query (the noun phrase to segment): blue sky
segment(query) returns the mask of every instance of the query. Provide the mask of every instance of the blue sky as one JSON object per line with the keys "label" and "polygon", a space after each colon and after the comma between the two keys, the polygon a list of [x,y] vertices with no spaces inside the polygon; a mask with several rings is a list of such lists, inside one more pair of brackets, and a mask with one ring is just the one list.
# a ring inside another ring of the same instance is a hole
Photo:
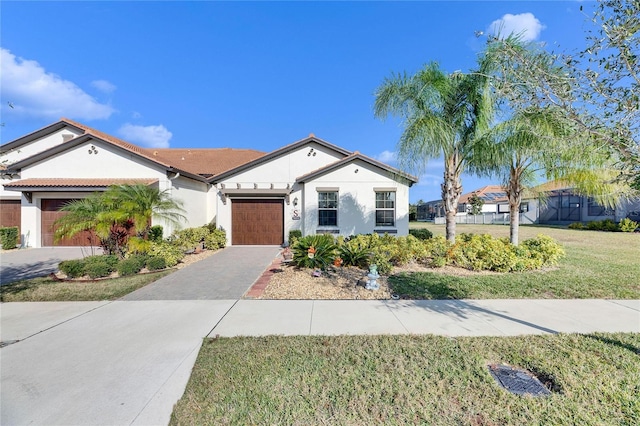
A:
{"label": "blue sky", "polygon": [[[429,61],[437,61],[447,71],[472,69],[485,39],[475,37],[474,31],[490,32],[492,25],[525,32],[525,37],[545,43],[551,49],[577,49],[584,44],[585,17],[578,11],[581,4],[589,8],[594,3],[570,1],[293,2],[1,2],[1,140],[2,144],[66,117],[143,146],[249,148],[270,151],[313,134],[332,143],[395,165],[394,154],[402,123],[392,117],[383,122],[373,117],[374,90],[393,72],[414,73]],[[411,188],[411,201],[440,199],[441,159],[429,160],[419,183]],[[498,181],[464,175],[464,193]]]}

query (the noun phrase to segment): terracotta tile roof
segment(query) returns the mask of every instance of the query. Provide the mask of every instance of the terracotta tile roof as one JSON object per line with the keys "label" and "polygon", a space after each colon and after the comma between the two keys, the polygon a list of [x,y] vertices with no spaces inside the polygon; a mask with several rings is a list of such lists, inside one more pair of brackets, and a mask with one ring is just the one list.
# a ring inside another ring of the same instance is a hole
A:
{"label": "terracotta tile roof", "polygon": [[194,149],[180,148],[143,148],[77,122],[66,118],[60,120],[81,129],[86,133],[107,141],[162,165],[205,177],[210,177],[221,173],[263,156],[265,153],[260,151],[247,149],[215,148],[211,149],[203,148]]}
{"label": "terracotta tile roof", "polygon": [[487,202],[492,203],[498,202],[507,201],[506,194],[504,188],[500,185],[488,185],[468,193],[466,193],[460,196],[459,203],[468,203],[470,198],[474,193],[476,194],[487,203]]}
{"label": "terracotta tile roof", "polygon": [[161,158],[168,162],[174,167],[196,174],[202,175],[206,177],[214,176],[261,157],[266,153],[257,150],[243,149],[220,148],[208,149],[200,148],[196,149],[178,148],[167,148],[165,149],[144,149],[151,158]]}
{"label": "terracotta tile roof", "polygon": [[100,187],[107,187],[111,185],[141,183],[149,185],[157,182],[159,179],[128,179],[106,178],[87,178],[83,179],[79,178],[31,178],[11,182],[3,184],[4,188],[19,187],[40,187],[44,188],[59,187],[85,187],[89,188]]}

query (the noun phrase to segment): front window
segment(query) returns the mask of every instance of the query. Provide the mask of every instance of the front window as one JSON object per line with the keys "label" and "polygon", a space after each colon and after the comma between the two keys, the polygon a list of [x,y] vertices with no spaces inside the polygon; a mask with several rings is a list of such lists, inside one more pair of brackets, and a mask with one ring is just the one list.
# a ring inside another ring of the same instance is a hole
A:
{"label": "front window", "polygon": [[385,192],[376,192],[376,226],[395,226],[395,192],[387,191]]}
{"label": "front window", "polygon": [[333,192],[318,192],[318,219],[319,217],[318,226],[337,226],[338,192],[331,191]]}

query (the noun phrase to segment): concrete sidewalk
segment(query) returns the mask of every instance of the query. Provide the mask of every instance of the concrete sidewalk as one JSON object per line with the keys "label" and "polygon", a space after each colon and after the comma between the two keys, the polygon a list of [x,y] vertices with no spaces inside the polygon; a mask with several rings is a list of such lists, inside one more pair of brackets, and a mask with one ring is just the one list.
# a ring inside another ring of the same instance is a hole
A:
{"label": "concrete sidewalk", "polygon": [[451,336],[497,336],[567,332],[591,333],[601,331],[640,332],[640,300],[472,300],[438,301],[338,301],[202,300],[186,301],[151,301],[6,303],[0,305],[1,341],[18,340],[0,349],[2,391],[0,395],[0,424],[91,424],[132,425],[167,424],[174,405],[183,394],[203,338],[207,336],[311,335],[368,334],[437,334]]}
{"label": "concrete sidewalk", "polygon": [[211,332],[210,336],[312,335],[371,334],[431,334],[451,336],[509,336],[529,334],[610,332],[640,332],[640,300],[539,300],[521,299],[517,300],[440,300],[396,301],[264,300],[240,300]]}

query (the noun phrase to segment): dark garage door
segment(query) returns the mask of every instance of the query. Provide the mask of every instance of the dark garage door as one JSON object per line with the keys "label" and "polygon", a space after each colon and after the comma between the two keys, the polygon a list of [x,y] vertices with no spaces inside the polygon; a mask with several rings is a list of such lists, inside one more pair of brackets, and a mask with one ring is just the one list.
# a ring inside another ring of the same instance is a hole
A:
{"label": "dark garage door", "polygon": [[283,200],[232,200],[232,245],[280,245],[283,243],[284,223]]}
{"label": "dark garage door", "polygon": [[16,227],[20,228],[21,222],[21,200],[0,200],[0,227]]}
{"label": "dark garage door", "polygon": [[91,245],[91,234],[87,231],[76,234],[73,238],[60,240],[61,241],[54,242],[54,230],[53,223],[59,218],[65,215],[65,212],[60,212],[59,209],[67,203],[73,200],[69,199],[41,199],[41,224],[42,246],[87,246]]}

